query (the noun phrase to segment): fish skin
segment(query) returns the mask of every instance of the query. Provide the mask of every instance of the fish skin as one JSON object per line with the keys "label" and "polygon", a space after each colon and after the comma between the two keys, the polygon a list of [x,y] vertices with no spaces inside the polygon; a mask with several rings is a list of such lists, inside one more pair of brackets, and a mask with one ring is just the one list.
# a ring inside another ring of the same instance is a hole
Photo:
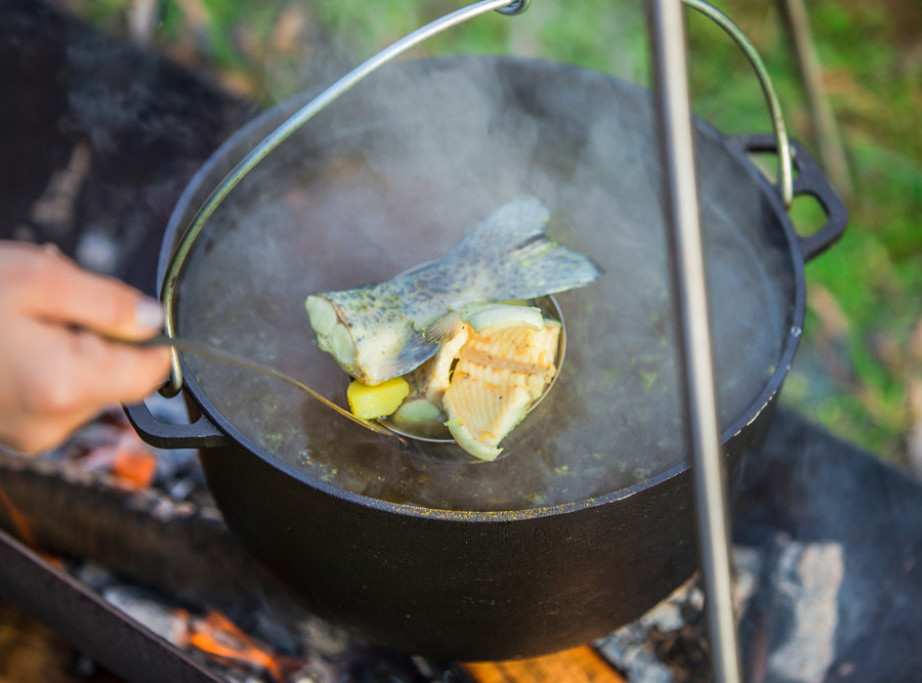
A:
{"label": "fish skin", "polygon": [[309,313],[319,310],[323,301],[332,307],[336,315],[336,324],[345,327],[352,348],[342,349],[344,332],[340,330],[335,344],[331,330],[319,330],[312,313],[311,320],[321,348],[332,353],[347,373],[367,384],[376,384],[411,371],[435,354],[439,344],[426,338],[426,329],[440,317],[469,303],[535,298],[591,284],[601,275],[601,270],[590,259],[576,251],[549,239],[546,233],[551,210],[539,199],[529,194],[511,200],[471,227],[443,258],[379,284],[309,296],[306,303]]}

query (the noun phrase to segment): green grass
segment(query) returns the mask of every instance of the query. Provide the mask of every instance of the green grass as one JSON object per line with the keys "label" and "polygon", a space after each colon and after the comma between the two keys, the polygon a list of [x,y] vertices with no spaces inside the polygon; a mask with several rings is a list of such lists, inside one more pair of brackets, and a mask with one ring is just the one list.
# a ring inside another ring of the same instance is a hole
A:
{"label": "green grass", "polygon": [[[854,0],[812,0],[808,5],[817,51],[846,148],[855,193],[847,201],[851,221],[842,242],[807,266],[810,308],[802,348],[782,399],[836,432],[895,462],[907,462],[905,435],[922,416],[913,416],[907,406],[908,385],[922,380],[922,349],[914,349],[913,333],[922,323],[922,136],[922,6],[916,0],[864,3]],[[162,0],[154,41],[161,49],[196,67],[209,70],[248,96],[271,101],[362,60],[400,36],[463,3],[444,0],[381,3],[362,0],[273,0],[259,3],[234,0]],[[542,57],[608,71],[620,76],[646,83],[649,63],[642,2],[601,0],[533,0],[531,9],[519,17],[484,16],[422,47],[420,54],[505,53]],[[769,130],[769,121],[761,91],[745,58],[724,33],[699,14],[688,13],[691,81],[694,111],[728,134]],[[728,0],[717,5],[738,23],[763,55],[785,111],[790,133],[817,153],[795,59],[773,4]],[[70,0],[69,5],[110,30],[122,30],[129,0]],[[805,234],[822,218],[809,202],[797,202],[792,217]],[[322,58],[311,37],[324,36],[323,48],[340,56],[331,72],[303,67]],[[281,44],[280,29],[300,20],[299,42]]]}

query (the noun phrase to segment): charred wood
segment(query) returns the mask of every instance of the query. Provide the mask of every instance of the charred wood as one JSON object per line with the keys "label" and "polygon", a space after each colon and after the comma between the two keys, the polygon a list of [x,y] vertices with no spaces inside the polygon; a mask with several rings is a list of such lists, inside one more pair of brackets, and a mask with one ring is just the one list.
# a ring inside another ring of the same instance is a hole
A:
{"label": "charred wood", "polygon": [[[177,502],[155,490],[133,491],[113,486],[102,473],[84,471],[64,463],[0,455],[0,482],[7,505],[0,505],[0,527],[25,540],[30,540],[38,551],[53,555],[92,560],[128,578],[195,606],[210,606],[250,620],[268,612],[281,624],[294,628],[311,616],[297,605],[297,599],[263,572],[231,535],[217,512],[186,502]],[[16,516],[25,521],[28,529],[24,534]]]}

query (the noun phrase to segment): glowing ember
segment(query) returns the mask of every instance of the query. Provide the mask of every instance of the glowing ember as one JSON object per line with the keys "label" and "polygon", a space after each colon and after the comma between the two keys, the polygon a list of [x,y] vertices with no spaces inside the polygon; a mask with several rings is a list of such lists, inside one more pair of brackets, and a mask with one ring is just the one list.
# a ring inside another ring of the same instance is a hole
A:
{"label": "glowing ember", "polygon": [[98,436],[99,442],[92,444],[88,451],[75,460],[85,470],[107,472],[113,479],[115,484],[131,490],[142,490],[151,486],[157,469],[157,457],[130,427],[127,423],[109,426]]}
{"label": "glowing ember", "polygon": [[275,681],[283,682],[285,677],[279,663],[281,658],[269,648],[258,644],[222,614],[212,610],[204,618],[192,620],[191,626],[192,632],[188,641],[200,650],[218,658],[251,665],[270,674]]}
{"label": "glowing ember", "polygon": [[148,488],[151,484],[156,473],[157,463],[156,456],[144,448],[142,444],[125,444],[132,439],[125,437],[117,449],[112,463],[111,472],[119,483],[134,490],[140,490]]}
{"label": "glowing ember", "polygon": [[31,548],[37,548],[34,535],[25,515],[14,503],[0,484],[0,505],[6,509],[10,517],[13,526],[18,536],[25,544]]}
{"label": "glowing ember", "polygon": [[590,646],[582,646],[550,655],[514,661],[484,662],[468,662],[462,664],[462,669],[478,683],[501,683],[512,681],[523,683],[537,683],[541,681],[567,681],[573,683],[626,683],[625,679],[613,669],[611,665]]}

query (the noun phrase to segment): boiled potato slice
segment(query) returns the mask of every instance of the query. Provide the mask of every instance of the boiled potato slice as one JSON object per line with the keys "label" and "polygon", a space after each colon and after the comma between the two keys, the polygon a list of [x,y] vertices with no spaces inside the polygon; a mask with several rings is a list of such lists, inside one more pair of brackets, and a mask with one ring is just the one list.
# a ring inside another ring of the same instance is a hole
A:
{"label": "boiled potato slice", "polygon": [[372,419],[390,415],[396,411],[409,393],[409,384],[403,377],[397,377],[373,386],[365,384],[356,379],[347,387],[347,399],[352,413],[363,419]]}

